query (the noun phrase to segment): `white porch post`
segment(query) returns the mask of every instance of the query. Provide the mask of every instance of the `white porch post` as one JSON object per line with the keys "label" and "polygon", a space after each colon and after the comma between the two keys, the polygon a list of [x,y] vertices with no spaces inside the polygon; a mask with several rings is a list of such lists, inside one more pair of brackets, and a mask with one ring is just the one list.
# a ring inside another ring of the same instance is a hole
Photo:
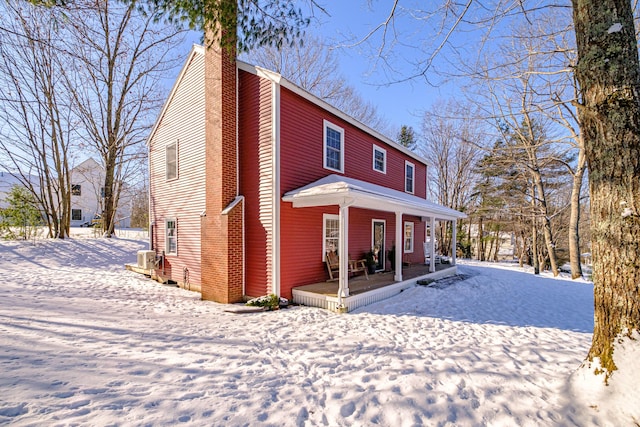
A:
{"label": "white porch post", "polygon": [[436,272],[435,271],[435,235],[436,237],[435,230],[435,217],[431,215],[430,220],[430,243],[429,241],[430,249],[430,262],[429,271],[432,273]]}
{"label": "white porch post", "polygon": [[339,213],[339,248],[338,252],[339,258],[339,278],[338,303],[341,307],[343,304],[343,298],[349,297],[348,276],[348,264],[349,260],[348,249],[348,233],[349,209],[348,205],[341,205]]}
{"label": "white porch post", "polygon": [[456,264],[457,241],[457,221],[455,218],[452,222],[452,259],[451,264],[455,266]]}
{"label": "white porch post", "polygon": [[394,281],[402,281],[402,257],[404,250],[403,225],[402,219],[403,217],[402,212],[396,212],[396,237],[395,266],[395,274]]}

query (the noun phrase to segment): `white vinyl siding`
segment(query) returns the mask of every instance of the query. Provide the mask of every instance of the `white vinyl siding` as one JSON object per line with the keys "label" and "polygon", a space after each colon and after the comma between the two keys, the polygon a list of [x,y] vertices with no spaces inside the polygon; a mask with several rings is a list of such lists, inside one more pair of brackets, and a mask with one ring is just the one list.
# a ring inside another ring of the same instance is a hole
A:
{"label": "white vinyl siding", "polygon": [[[191,56],[179,78],[162,115],[159,119],[156,130],[149,142],[149,179],[154,196],[150,203],[150,220],[154,225],[154,245],[159,251],[166,250],[165,219],[177,218],[179,223],[178,256],[172,256],[171,264],[170,279],[179,282],[183,280],[183,268],[188,267],[189,283],[197,289],[201,282],[201,269],[199,264],[190,261],[201,257],[201,231],[202,219],[201,215],[205,214],[205,189],[204,183],[205,159],[205,105],[204,50],[199,48],[202,52]],[[177,142],[178,179],[166,180],[166,146]]]}
{"label": "white vinyl siding", "polygon": [[176,141],[167,145],[166,148],[165,159],[166,157],[166,177],[167,181],[174,180],[178,178],[178,145]]}

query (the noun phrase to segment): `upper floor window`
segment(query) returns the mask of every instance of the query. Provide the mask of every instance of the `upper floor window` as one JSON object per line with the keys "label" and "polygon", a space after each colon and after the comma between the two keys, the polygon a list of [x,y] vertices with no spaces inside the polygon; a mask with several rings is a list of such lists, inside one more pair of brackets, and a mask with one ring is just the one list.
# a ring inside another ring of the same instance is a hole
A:
{"label": "upper floor window", "polygon": [[344,129],[341,128],[325,120],[324,123],[324,145],[324,168],[343,173],[344,171]]}
{"label": "upper floor window", "polygon": [[178,147],[177,142],[166,145],[166,180],[172,180],[178,178]]}
{"label": "upper floor window", "polygon": [[409,193],[414,193],[415,173],[415,166],[412,162],[405,161],[405,191]]}
{"label": "upper floor window", "polygon": [[71,195],[76,196],[81,196],[81,185],[77,184],[73,184],[71,187]]}
{"label": "upper floor window", "polygon": [[373,147],[373,169],[382,173],[386,173],[386,150],[375,145]]}

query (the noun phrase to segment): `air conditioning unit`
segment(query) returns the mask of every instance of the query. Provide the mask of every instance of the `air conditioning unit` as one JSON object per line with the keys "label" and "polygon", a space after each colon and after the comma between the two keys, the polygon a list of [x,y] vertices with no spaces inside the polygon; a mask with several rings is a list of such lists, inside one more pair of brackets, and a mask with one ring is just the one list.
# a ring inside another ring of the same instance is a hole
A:
{"label": "air conditioning unit", "polygon": [[148,270],[155,268],[155,251],[149,250],[143,250],[137,252],[137,263],[138,267]]}

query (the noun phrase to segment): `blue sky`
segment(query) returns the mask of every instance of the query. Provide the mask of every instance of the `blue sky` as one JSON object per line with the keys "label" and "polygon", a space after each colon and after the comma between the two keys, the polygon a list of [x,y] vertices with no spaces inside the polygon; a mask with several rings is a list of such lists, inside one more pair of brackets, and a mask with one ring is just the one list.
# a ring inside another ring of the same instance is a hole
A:
{"label": "blue sky", "polygon": [[[436,100],[449,98],[455,90],[452,85],[438,85],[430,84],[421,77],[406,81],[415,71],[414,61],[424,59],[426,55],[417,51],[422,47],[429,49],[433,44],[425,41],[431,38],[436,39],[437,30],[426,24],[420,24],[414,19],[402,16],[402,11],[398,11],[395,30],[401,40],[411,42],[413,46],[393,45],[387,52],[390,66],[396,69],[391,72],[375,54],[382,41],[377,35],[371,38],[369,43],[354,45],[386,19],[391,9],[391,2],[380,2],[372,1],[371,9],[365,0],[352,0],[350,1],[334,1],[326,6],[330,16],[318,14],[320,23],[312,24],[308,31],[334,42],[339,47],[336,51],[340,60],[343,73],[351,85],[357,88],[363,98],[377,106],[379,113],[387,119],[393,129],[405,124],[412,126],[416,131],[420,133],[423,112],[431,107]],[[431,74],[434,83],[438,78]]]}
{"label": "blue sky", "polygon": [[[369,8],[366,0],[351,0],[349,1],[335,1],[326,5],[329,16],[322,13],[315,13],[318,19],[312,23],[306,32],[319,36],[332,45],[337,46],[335,51],[339,59],[342,73],[350,85],[354,86],[365,101],[370,102],[376,106],[380,115],[388,121],[390,129],[394,132],[404,125],[411,125],[419,134],[423,114],[436,100],[449,98],[456,91],[453,85],[435,86],[420,78],[399,82],[414,72],[412,61],[419,56],[414,48],[410,49],[399,45],[394,46],[390,53],[395,56],[389,61],[395,69],[395,75],[382,65],[373,53],[380,45],[380,39],[373,37],[368,44],[353,45],[353,41],[360,39],[387,18],[391,6],[389,2],[372,2],[373,9]],[[396,29],[400,32],[403,40],[421,41],[435,35],[436,31],[423,27],[418,30],[416,20],[399,17]],[[200,43],[200,34],[196,33],[188,38],[184,54],[186,54],[192,43]],[[395,139],[395,134],[387,135]]]}

